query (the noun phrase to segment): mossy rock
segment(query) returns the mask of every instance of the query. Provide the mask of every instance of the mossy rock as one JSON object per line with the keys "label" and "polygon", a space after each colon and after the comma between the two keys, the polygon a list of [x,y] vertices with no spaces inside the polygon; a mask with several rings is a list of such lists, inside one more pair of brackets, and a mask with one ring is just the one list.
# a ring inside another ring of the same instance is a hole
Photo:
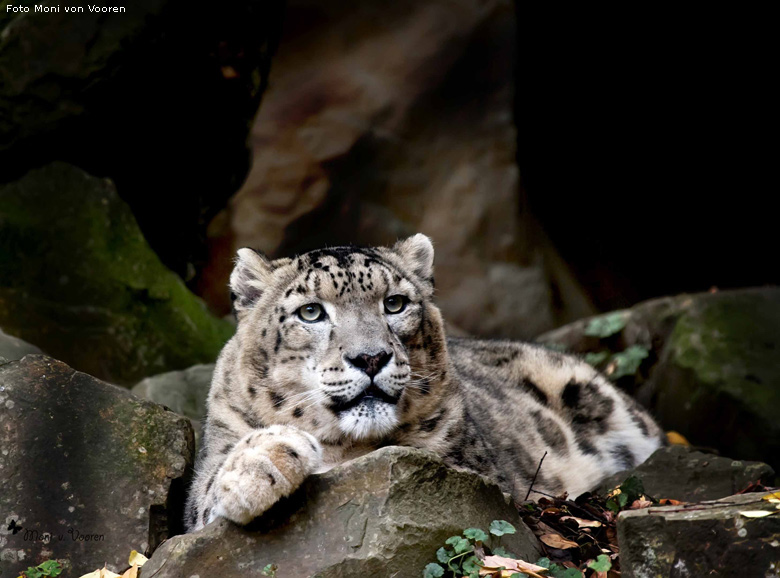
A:
{"label": "mossy rock", "polygon": [[774,288],[749,291],[720,293],[696,300],[679,319],[666,344],[663,355],[652,377],[652,392],[656,414],[666,427],[683,433],[691,442],[716,447],[725,453],[743,459],[766,460],[777,470],[780,465],[780,291]]}
{"label": "mossy rock", "polygon": [[0,328],[37,346],[75,368],[115,383],[130,384],[150,375],[213,361],[233,331],[231,324],[212,315],[201,301],[190,293],[180,278],[166,268],[147,244],[128,206],[120,199],[113,184],[62,162],[30,172],[18,181],[0,187],[0,317]]}

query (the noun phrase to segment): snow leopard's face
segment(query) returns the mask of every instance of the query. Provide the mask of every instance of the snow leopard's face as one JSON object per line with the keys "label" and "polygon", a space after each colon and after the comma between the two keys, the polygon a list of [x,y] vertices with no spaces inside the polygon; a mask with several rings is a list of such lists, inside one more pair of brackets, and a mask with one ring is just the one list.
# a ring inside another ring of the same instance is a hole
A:
{"label": "snow leopard's face", "polygon": [[295,258],[270,262],[246,248],[239,253],[239,261],[231,279],[239,321],[241,375],[263,422],[294,424],[325,439],[346,436],[356,439],[378,438],[388,434],[433,403],[435,385],[444,369],[444,337],[439,312],[431,302],[433,249],[427,238],[419,234],[389,249],[342,247],[314,251]]}

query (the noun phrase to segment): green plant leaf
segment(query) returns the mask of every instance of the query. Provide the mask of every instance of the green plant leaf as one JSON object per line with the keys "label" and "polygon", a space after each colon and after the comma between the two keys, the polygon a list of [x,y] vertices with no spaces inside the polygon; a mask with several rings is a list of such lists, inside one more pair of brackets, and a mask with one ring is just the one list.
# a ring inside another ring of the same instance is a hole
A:
{"label": "green plant leaf", "polygon": [[626,311],[619,311],[593,318],[588,323],[584,331],[584,335],[605,338],[613,335],[619,332],[625,327],[628,320],[629,313]]}
{"label": "green plant leaf", "polygon": [[476,528],[468,528],[462,533],[465,537],[475,541],[484,541],[488,540],[489,536],[483,530]]}
{"label": "green plant leaf", "polygon": [[463,562],[462,567],[464,571],[470,573],[474,572],[478,572],[482,565],[481,565],[479,560],[476,556],[472,555],[465,558]]}
{"label": "green plant leaf", "polygon": [[506,534],[515,534],[516,530],[514,526],[507,522],[503,520],[494,520],[490,526],[490,533],[496,536],[502,536]]}
{"label": "green plant leaf", "polygon": [[58,561],[54,560],[48,560],[40,564],[36,567],[42,572],[44,576],[51,577],[53,578],[59,576],[62,572],[62,567]]}
{"label": "green plant leaf", "polygon": [[28,567],[28,568],[24,573],[27,578],[42,578],[43,574],[38,568],[34,567]]}
{"label": "green plant leaf", "polygon": [[546,557],[542,557],[537,560],[535,564],[542,567],[550,569],[551,561],[550,559]]}
{"label": "green plant leaf", "polygon": [[611,352],[605,351],[598,352],[590,352],[585,354],[584,358],[585,362],[589,364],[594,367],[600,366],[602,364],[609,358]]}
{"label": "green plant leaf", "polygon": [[443,547],[441,547],[436,551],[437,560],[441,563],[446,564],[449,560],[451,558],[455,555],[454,552]]}
{"label": "green plant leaf", "polygon": [[517,555],[507,550],[503,546],[499,546],[495,548],[491,548],[492,553],[495,555],[501,556],[509,558],[517,559],[518,557]]}
{"label": "green plant leaf", "polygon": [[551,571],[552,578],[583,578],[583,574],[578,569],[570,568],[564,568],[560,566],[556,565],[556,569]]}
{"label": "green plant leaf", "polygon": [[588,564],[588,568],[590,568],[598,572],[604,572],[609,571],[612,567],[611,561],[609,557],[603,554],[597,556],[596,560],[592,561]]}
{"label": "green plant leaf", "polygon": [[460,554],[470,550],[473,547],[470,541],[466,539],[459,536],[449,538],[446,542],[448,545],[452,545],[454,550],[455,554]]}
{"label": "green plant leaf", "polygon": [[433,563],[429,563],[423,571],[423,578],[441,578],[444,574],[444,570],[439,564]]}
{"label": "green plant leaf", "polygon": [[276,575],[276,570],[279,568],[274,564],[267,564],[263,569],[261,572],[262,575],[267,576],[274,578]]}
{"label": "green plant leaf", "polygon": [[625,376],[636,374],[643,360],[649,356],[649,349],[638,345],[634,345],[621,352],[614,354],[611,360],[615,364],[615,368],[613,372],[608,375],[611,379],[615,380]]}

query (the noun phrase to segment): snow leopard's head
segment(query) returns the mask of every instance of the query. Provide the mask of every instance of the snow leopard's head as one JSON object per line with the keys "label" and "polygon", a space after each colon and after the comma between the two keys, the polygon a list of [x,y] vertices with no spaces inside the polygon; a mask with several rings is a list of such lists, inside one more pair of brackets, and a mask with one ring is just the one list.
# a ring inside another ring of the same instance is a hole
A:
{"label": "snow leopard's head", "polygon": [[315,433],[320,439],[337,439],[345,435],[354,439],[379,438],[429,412],[441,394],[437,387],[446,373],[446,350],[441,315],[431,300],[433,292],[433,248],[429,238],[419,233],[389,248],[334,247],[312,251],[291,259],[271,260],[250,249],[240,249],[231,280],[235,311],[239,321],[237,337],[239,341],[238,374],[253,406],[265,423],[287,423]]}

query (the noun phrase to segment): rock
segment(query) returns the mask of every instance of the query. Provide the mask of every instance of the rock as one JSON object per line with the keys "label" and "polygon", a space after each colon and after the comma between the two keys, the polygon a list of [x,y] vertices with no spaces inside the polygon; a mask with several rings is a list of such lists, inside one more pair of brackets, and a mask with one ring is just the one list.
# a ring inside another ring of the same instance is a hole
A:
{"label": "rock", "polygon": [[516,42],[514,6],[510,0],[467,0],[462,2],[401,0],[391,6],[380,0],[363,0],[357,12],[338,1],[290,0],[280,53],[275,56],[271,83],[252,128],[253,165],[246,182],[231,202],[229,213],[214,223],[212,243],[214,257],[204,274],[209,281],[199,288],[212,306],[218,301],[225,312],[230,306],[225,288],[233,249],[248,245],[278,256],[339,243],[392,244],[397,238],[419,232],[431,235],[436,246],[436,289],[445,319],[466,332],[479,335],[529,338],[559,323],[594,313],[583,291],[534,222],[519,188],[513,108],[513,56]]}
{"label": "rock", "polygon": [[[692,505],[688,507],[668,506],[621,512],[617,525],[622,575],[626,578],[729,576],[774,577],[780,575],[780,515],[775,504],[762,499],[766,494],[753,493],[734,496],[718,501]],[[765,511],[773,513],[767,517],[753,518],[739,514],[747,511]]]}
{"label": "rock", "polygon": [[17,182],[0,186],[0,254],[7,256],[0,263],[0,325],[9,333],[33,343],[77,369],[118,384],[132,384],[149,375],[214,361],[225,341],[234,333],[232,325],[210,314],[203,303],[188,291],[181,279],[165,268],[146,242],[128,208],[110,181],[96,178],[65,163],[56,163],[29,173]]}
{"label": "rock", "polygon": [[195,433],[196,447],[201,433],[201,420],[206,416],[206,400],[215,366],[211,364],[195,365],[185,370],[164,373],[144,379],[131,389],[132,393],[143,398],[165,406],[173,411],[190,419]]}
{"label": "rock", "polygon": [[[168,266],[184,277],[188,263],[198,264],[204,257],[205,226],[239,187],[250,165],[246,139],[268,79],[268,72],[283,20],[283,0],[226,0],[219,10],[195,10],[185,0],[136,0],[121,13],[89,11],[84,3],[61,2],[62,11],[11,16],[2,11],[0,42],[0,182],[12,181],[31,169],[62,159],[95,174],[113,179],[135,214],[147,239]],[[82,6],[84,13],[65,13],[66,6]],[[114,6],[98,0],[92,6]]]}
{"label": "rock", "polygon": [[[29,566],[57,558],[67,569],[63,575],[78,576],[106,564],[113,572],[124,569],[130,550],[150,551],[181,527],[185,488],[193,457],[193,433],[187,420],[153,403],[136,398],[130,392],[74,370],[63,363],[41,355],[29,355],[22,360],[0,366],[0,543],[3,575],[16,576]],[[20,531],[9,526],[22,526]]]}
{"label": "rock", "polygon": [[535,537],[521,521],[514,506],[494,484],[479,476],[450,469],[431,453],[406,447],[387,447],[342,465],[324,474],[311,476],[298,491],[244,529],[221,519],[196,533],[176,537],[164,543],[143,568],[142,577],[218,576],[229,578],[257,575],[268,564],[277,564],[277,578],[308,576],[340,578],[392,575],[397,578],[419,578],[425,565],[436,560],[436,551],[447,539],[469,527],[487,528],[493,519],[506,519],[518,529],[518,534],[502,536],[503,545],[525,559],[536,560],[540,555]]}
{"label": "rock", "polygon": [[640,346],[649,353],[636,371],[617,382],[651,409],[665,429],[679,431],[695,445],[717,448],[722,453],[738,459],[767,461],[776,471],[780,468],[780,353],[780,288],[767,287],[665,298],[642,303],[629,310],[612,314],[623,318],[625,327],[606,339],[585,335],[591,320],[584,320],[538,337],[538,342],[556,344],[579,353],[600,351],[621,352],[632,346]]}
{"label": "rock", "polygon": [[632,474],[642,480],[645,491],[651,496],[657,499],[666,498],[689,502],[720,499],[746,489],[751,483],[762,483],[766,485],[772,485],[774,478],[774,470],[763,462],[744,462],[701,452],[685,446],[676,445],[658,449],[643,463],[631,470],[615,474],[602,482],[599,490],[602,494],[618,486]]}
{"label": "rock", "polygon": [[20,359],[28,354],[41,353],[41,350],[35,346],[15,337],[6,334],[0,328],[0,363],[6,363],[10,361],[14,361]]}

